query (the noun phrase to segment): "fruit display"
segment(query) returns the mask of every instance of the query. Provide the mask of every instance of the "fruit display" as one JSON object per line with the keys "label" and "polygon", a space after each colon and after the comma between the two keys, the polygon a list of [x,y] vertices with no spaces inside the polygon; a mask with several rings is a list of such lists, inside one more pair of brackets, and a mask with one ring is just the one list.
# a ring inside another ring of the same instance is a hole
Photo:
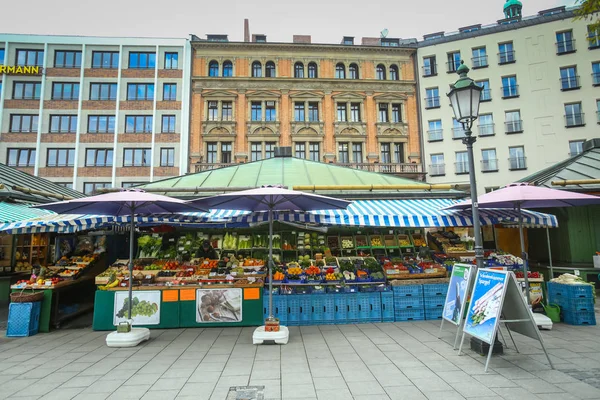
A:
{"label": "fruit display", "polygon": [[[543,278],[543,276],[538,272],[534,272],[528,271],[528,278]],[[514,275],[518,278],[524,278],[524,272],[520,271],[516,271]]]}
{"label": "fruit display", "polygon": [[222,249],[225,250],[235,250],[237,247],[237,235],[228,233],[225,233],[224,238],[223,236]]}
{"label": "fruit display", "polygon": [[310,266],[304,270],[304,273],[308,276],[313,276],[320,275],[321,273],[321,269],[318,267],[314,266]]}
{"label": "fruit display", "polygon": [[303,272],[302,268],[298,267],[289,267],[289,265],[287,271],[288,275],[292,275],[297,276],[302,274]]}
{"label": "fruit display", "polygon": [[356,280],[356,276],[354,272],[348,271],[344,271],[342,274],[345,280],[348,281],[354,281]]}
{"label": "fruit display", "polygon": [[238,241],[237,248],[241,250],[247,249],[251,249],[253,244],[252,237],[248,235],[241,235],[238,237]]}
{"label": "fruit display", "polygon": [[276,281],[283,281],[285,279],[285,275],[281,272],[278,271],[273,274],[273,280]]}
{"label": "fruit display", "polygon": [[141,254],[147,257],[153,257],[157,255],[162,245],[162,237],[155,237],[151,235],[143,235],[138,238],[138,248]]}
{"label": "fruit display", "polygon": [[332,268],[330,268],[326,270],[325,280],[328,281],[338,281],[342,279],[343,279],[343,274],[338,272],[336,273],[334,269]]}
{"label": "fruit display", "polygon": [[341,237],[341,245],[342,249],[353,249],[354,247],[354,243],[351,237]]}
{"label": "fruit display", "polygon": [[400,247],[412,247],[412,244],[408,235],[398,235],[398,242]]}
{"label": "fruit display", "polygon": [[413,242],[415,247],[426,247],[427,245],[426,241],[425,240],[422,235],[418,234],[413,234],[412,236]]}
{"label": "fruit display", "polygon": [[371,235],[370,240],[371,247],[383,247],[383,242],[381,238],[381,236],[372,236]]}

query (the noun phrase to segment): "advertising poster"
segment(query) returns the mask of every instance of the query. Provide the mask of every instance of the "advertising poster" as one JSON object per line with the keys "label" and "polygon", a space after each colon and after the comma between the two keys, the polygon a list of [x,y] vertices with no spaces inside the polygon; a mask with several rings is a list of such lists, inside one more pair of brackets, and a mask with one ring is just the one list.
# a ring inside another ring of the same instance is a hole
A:
{"label": "advertising poster", "polygon": [[464,332],[472,336],[476,337],[489,344],[492,344],[502,309],[503,298],[507,287],[508,272],[485,269],[479,269],[476,274],[473,292],[464,328]]}
{"label": "advertising poster", "polygon": [[242,288],[231,288],[229,289],[197,289],[196,298],[196,323],[233,323],[242,321]]}
{"label": "advertising poster", "polygon": [[[132,299],[132,325],[136,326],[143,325],[156,325],[160,324],[160,315],[161,291],[134,291]],[[127,291],[117,291],[114,296],[115,301],[114,305],[113,322],[115,326],[122,322],[126,321],[128,316],[128,306],[129,300]]]}
{"label": "advertising poster", "polygon": [[465,296],[468,289],[471,276],[471,266],[464,264],[455,264],[453,267],[443,311],[443,318],[448,321],[456,325],[460,325],[460,316],[464,314],[464,306],[466,302]]}

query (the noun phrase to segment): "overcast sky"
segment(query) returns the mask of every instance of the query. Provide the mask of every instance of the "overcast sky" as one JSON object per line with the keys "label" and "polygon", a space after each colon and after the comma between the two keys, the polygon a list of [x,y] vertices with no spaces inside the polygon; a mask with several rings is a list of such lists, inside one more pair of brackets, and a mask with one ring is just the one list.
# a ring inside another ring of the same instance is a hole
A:
{"label": "overcast sky", "polygon": [[[293,34],[311,34],[313,43],[339,43],[344,35],[360,38],[365,36],[376,37],[386,27],[389,31],[389,37],[409,38],[414,37],[421,39],[424,34],[440,31],[453,32],[460,27],[479,23],[488,24],[502,18],[503,0],[292,0],[102,0],[93,2],[82,0],[19,0],[7,2],[3,7],[0,31],[4,33],[15,33],[114,36],[168,37],[187,37],[192,33],[204,38],[206,33],[225,33],[233,41],[243,41],[243,18],[250,19],[250,32],[267,34],[268,41],[291,42]],[[523,15],[535,15],[538,11],[561,5],[572,5],[575,0],[523,0]]]}

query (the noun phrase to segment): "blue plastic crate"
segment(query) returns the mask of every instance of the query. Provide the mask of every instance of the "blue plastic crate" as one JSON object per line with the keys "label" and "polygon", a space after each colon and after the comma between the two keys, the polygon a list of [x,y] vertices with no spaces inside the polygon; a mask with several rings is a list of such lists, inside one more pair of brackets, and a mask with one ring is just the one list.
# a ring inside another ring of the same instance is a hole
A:
{"label": "blue plastic crate", "polygon": [[359,289],[360,288],[356,285],[352,285],[348,286],[345,286],[342,288],[344,293],[358,293]]}
{"label": "blue plastic crate", "polygon": [[35,302],[31,303],[11,303],[9,306],[8,324],[6,334],[7,337],[25,337],[34,335],[38,333],[41,302]]}
{"label": "blue plastic crate", "polygon": [[423,293],[423,285],[400,285],[396,286],[392,286],[393,291],[395,297],[405,296],[422,297]]}
{"label": "blue plastic crate", "polygon": [[594,311],[580,311],[576,312],[564,312],[563,316],[564,318],[564,322],[568,324],[575,325],[596,325],[596,320]]}
{"label": "blue plastic crate", "polygon": [[335,297],[338,295],[328,294],[324,296],[324,311],[323,324],[335,324]]}
{"label": "blue plastic crate", "polygon": [[423,287],[423,293],[425,298],[432,296],[446,296],[448,289],[448,283],[444,283],[442,284],[424,284]]}
{"label": "blue plastic crate", "polygon": [[380,293],[375,292],[373,293],[369,293],[369,303],[370,307],[369,316],[369,322],[382,322],[382,306]]}
{"label": "blue plastic crate", "polygon": [[443,305],[442,307],[428,308],[426,308],[424,313],[425,317],[425,320],[440,320],[442,319],[443,309]]}
{"label": "blue plastic crate", "polygon": [[336,324],[343,324],[347,323],[347,316],[348,312],[347,303],[347,295],[342,293],[337,293],[339,294],[334,295],[334,300],[335,312],[334,319]]}
{"label": "blue plastic crate", "polygon": [[300,314],[299,325],[311,325],[312,321],[312,295],[302,294],[304,295],[298,295],[300,308]]}
{"label": "blue plastic crate", "polygon": [[424,320],[424,310],[422,309],[418,310],[414,309],[409,309],[407,310],[395,310],[395,321],[409,321]]}
{"label": "blue plastic crate", "polygon": [[359,323],[365,323],[369,322],[370,308],[369,293],[358,293],[358,315]]}
{"label": "blue plastic crate", "polygon": [[311,325],[322,325],[324,322],[324,313],[325,301],[326,295],[311,295],[312,311],[312,318]]}
{"label": "blue plastic crate", "polygon": [[315,295],[322,294],[326,294],[327,292],[327,290],[325,286],[321,286],[317,285],[315,286],[313,286],[311,290],[311,294]]}
{"label": "blue plastic crate", "polygon": [[437,295],[438,296],[424,297],[424,307],[425,309],[443,307],[445,303],[445,296]]}
{"label": "blue plastic crate", "polygon": [[273,296],[273,311],[274,317],[279,319],[281,325],[287,325],[288,308],[287,303],[287,299],[290,295],[279,295],[277,296]]}
{"label": "blue plastic crate", "polygon": [[394,297],[392,292],[380,292],[381,299],[382,315],[382,322],[394,322]]}
{"label": "blue plastic crate", "polygon": [[580,311],[589,311],[594,312],[594,300],[586,298],[570,298],[566,301],[562,301],[563,304],[559,304],[562,310],[575,312]]}
{"label": "blue plastic crate", "polygon": [[347,323],[359,323],[359,304],[358,293],[346,293],[347,313]]}
{"label": "blue plastic crate", "polygon": [[288,310],[287,319],[287,326],[298,326],[300,323],[300,295],[287,295],[287,306]]}
{"label": "blue plastic crate", "polygon": [[549,298],[557,298],[561,297],[574,298],[584,298],[593,299],[593,291],[591,285],[577,285],[561,284],[553,282],[548,282],[547,286]]}
{"label": "blue plastic crate", "polygon": [[405,309],[423,309],[424,305],[423,297],[418,297],[408,296],[400,297],[394,296],[394,307],[396,310]]}

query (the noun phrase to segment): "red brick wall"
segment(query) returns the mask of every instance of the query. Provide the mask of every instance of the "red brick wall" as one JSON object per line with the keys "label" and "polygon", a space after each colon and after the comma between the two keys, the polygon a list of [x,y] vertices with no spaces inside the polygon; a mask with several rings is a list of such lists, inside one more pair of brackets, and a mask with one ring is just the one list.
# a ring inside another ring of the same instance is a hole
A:
{"label": "red brick wall", "polygon": [[178,69],[159,69],[158,73],[158,77],[161,78],[172,78],[174,79],[183,77],[183,71]]}
{"label": "red brick wall", "polygon": [[158,134],[158,132],[155,136],[155,142],[158,143],[179,143],[180,139],[180,134],[176,133],[170,133]]}
{"label": "red brick wall", "polygon": [[154,174],[155,176],[166,177],[175,176],[179,176],[179,168],[177,167],[155,167],[154,170]]}
{"label": "red brick wall", "polygon": [[1,141],[5,143],[9,142],[22,143],[36,143],[37,139],[37,133],[3,133],[1,137]]}
{"label": "red brick wall", "polygon": [[78,101],[76,100],[45,100],[44,103],[44,107],[45,109],[49,109],[66,110],[64,109],[72,110],[76,110],[78,106]]}
{"label": "red brick wall", "polygon": [[7,99],[4,103],[4,108],[7,109],[39,109],[39,100],[15,100]]}
{"label": "red brick wall", "polygon": [[118,168],[117,169],[117,176],[122,177],[149,177],[150,175],[150,167],[120,167]]}
{"label": "red brick wall", "polygon": [[15,167],[16,169],[29,174],[32,175],[34,174],[34,167]]}
{"label": "red brick wall", "polygon": [[118,78],[118,70],[116,69],[85,69],[84,74],[85,77],[89,77],[110,78]]}
{"label": "red brick wall", "polygon": [[153,101],[121,101],[120,104],[120,109],[123,110],[152,110],[153,105]]}
{"label": "red brick wall", "polygon": [[121,143],[151,143],[152,134],[148,133],[121,133],[118,137],[118,142]]}
{"label": "red brick wall", "polygon": [[39,169],[39,176],[44,177],[72,177],[74,172],[73,167],[44,167]]}
{"label": "red brick wall", "polygon": [[155,70],[153,68],[151,69],[123,69],[120,75],[124,78],[154,78],[155,74]]}
{"label": "red brick wall", "polygon": [[46,143],[75,143],[76,137],[76,133],[45,133],[41,135],[41,142]]}
{"label": "red brick wall", "polygon": [[82,104],[82,109],[87,110],[110,110],[114,111],[116,108],[116,101],[83,101]]}
{"label": "red brick wall", "polygon": [[47,77],[79,77],[80,75],[80,69],[78,68],[46,68],[45,72]]}
{"label": "red brick wall", "polygon": [[78,176],[83,177],[112,177],[112,167],[78,167]]}
{"label": "red brick wall", "polygon": [[114,134],[101,133],[97,134],[96,133],[90,134],[85,133],[80,135],[80,142],[83,143],[113,143],[114,139]]}
{"label": "red brick wall", "polygon": [[181,102],[177,101],[157,101],[157,110],[180,110],[181,108]]}

